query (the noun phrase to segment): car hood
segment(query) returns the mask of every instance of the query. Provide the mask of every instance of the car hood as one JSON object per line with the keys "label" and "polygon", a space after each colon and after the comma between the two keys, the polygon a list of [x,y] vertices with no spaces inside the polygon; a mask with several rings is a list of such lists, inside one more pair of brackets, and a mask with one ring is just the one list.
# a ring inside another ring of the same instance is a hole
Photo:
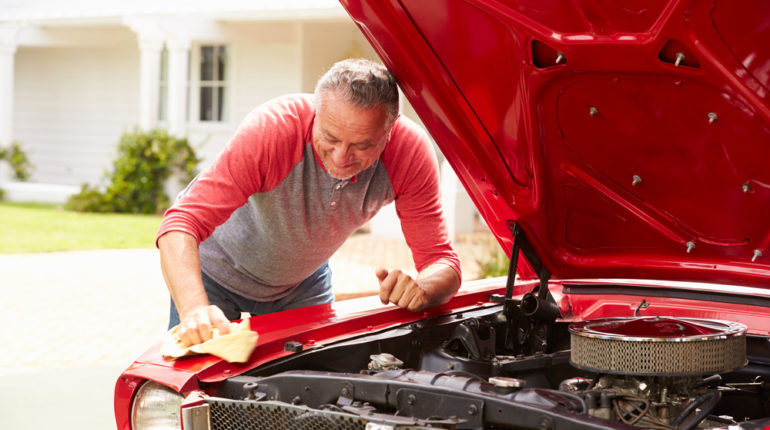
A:
{"label": "car hood", "polygon": [[[566,2],[534,0],[340,0],[387,67],[394,72],[404,92],[504,248],[511,250],[513,221],[519,225],[546,269],[556,278],[630,278],[667,279],[768,287],[770,266],[770,43],[770,2],[722,1],[593,0]],[[526,265],[518,271],[525,278],[535,275]]]}

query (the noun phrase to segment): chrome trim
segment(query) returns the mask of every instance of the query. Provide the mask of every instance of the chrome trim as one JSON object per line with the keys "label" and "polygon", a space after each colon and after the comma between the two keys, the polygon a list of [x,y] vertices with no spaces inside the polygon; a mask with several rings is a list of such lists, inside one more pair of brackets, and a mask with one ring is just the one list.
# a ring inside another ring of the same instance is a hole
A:
{"label": "chrome trim", "polygon": [[211,430],[210,419],[210,409],[208,404],[199,405],[181,409],[182,427],[185,430]]}
{"label": "chrome trim", "polygon": [[[711,319],[689,318],[666,316],[647,317],[630,317],[608,318],[569,324],[569,332],[574,335],[584,337],[629,342],[695,342],[721,340],[737,336],[744,336],[748,326],[740,323],[729,321]],[[594,331],[591,327],[602,326],[613,323],[629,322],[635,320],[644,320],[666,319],[674,321],[678,320],[693,324],[708,327],[715,333],[690,336],[656,337],[630,336],[617,333]]]}

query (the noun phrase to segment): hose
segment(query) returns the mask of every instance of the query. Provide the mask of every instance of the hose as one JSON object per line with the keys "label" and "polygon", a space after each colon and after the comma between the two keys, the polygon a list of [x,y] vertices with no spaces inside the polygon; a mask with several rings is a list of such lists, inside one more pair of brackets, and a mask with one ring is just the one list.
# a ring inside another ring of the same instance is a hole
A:
{"label": "hose", "polygon": [[[676,427],[680,430],[692,430],[704,419],[710,414],[717,405],[721,399],[721,392],[717,391],[710,391],[697,398],[692,402],[675,418],[670,422],[671,426]],[[681,423],[697,409],[700,405],[704,405],[698,413],[682,424]]]}

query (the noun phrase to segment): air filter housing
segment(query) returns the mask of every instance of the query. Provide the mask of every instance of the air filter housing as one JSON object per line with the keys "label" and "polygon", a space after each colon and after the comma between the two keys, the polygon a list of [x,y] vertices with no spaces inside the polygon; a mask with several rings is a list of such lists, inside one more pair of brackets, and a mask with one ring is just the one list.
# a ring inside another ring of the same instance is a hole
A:
{"label": "air filter housing", "polygon": [[571,339],[571,362],[575,367],[596,372],[612,374],[665,376],[694,375],[725,372],[742,368],[746,363],[745,325],[733,322],[707,319],[663,317],[618,318],[594,320],[571,324],[569,328]]}

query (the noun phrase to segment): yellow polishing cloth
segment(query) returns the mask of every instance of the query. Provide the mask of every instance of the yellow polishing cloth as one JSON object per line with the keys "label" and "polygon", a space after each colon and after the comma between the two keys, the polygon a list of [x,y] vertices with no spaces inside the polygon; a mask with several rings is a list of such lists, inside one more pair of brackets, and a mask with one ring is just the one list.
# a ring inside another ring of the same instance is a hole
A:
{"label": "yellow polishing cloth", "polygon": [[185,347],[178,334],[179,325],[171,329],[161,348],[161,352],[165,358],[174,359],[189,355],[200,354],[211,354],[219,357],[229,362],[246,362],[256,346],[257,332],[250,330],[248,314],[242,314],[243,320],[239,323],[230,322],[229,327],[230,333],[222,335],[214,328],[213,338],[203,343]]}

